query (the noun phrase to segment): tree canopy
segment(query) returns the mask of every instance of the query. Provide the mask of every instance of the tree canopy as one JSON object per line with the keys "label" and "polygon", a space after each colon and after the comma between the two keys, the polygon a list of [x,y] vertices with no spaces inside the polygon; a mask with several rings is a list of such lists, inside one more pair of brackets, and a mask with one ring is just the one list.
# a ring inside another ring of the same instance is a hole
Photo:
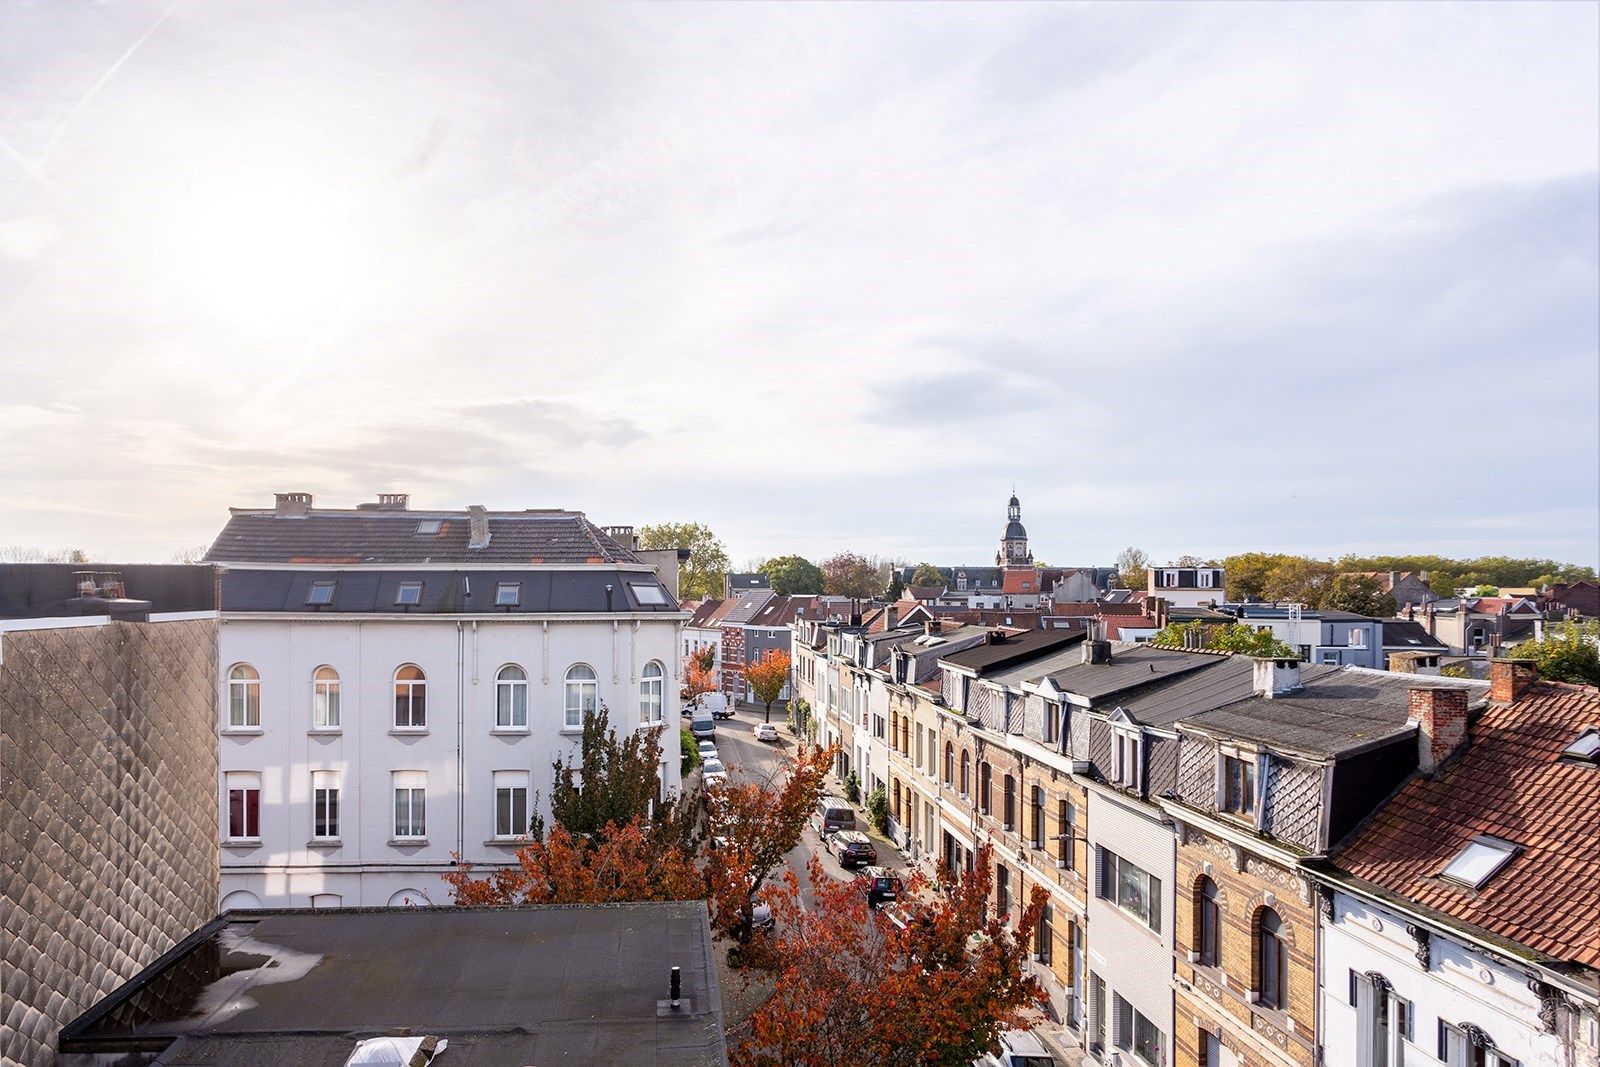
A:
{"label": "tree canopy", "polygon": [[667,523],[642,526],[638,531],[641,546],[648,550],[687,548],[690,554],[688,560],[679,566],[679,594],[688,600],[722,596],[730,563],[725,547],[709,528],[702,523],[686,523]]}
{"label": "tree canopy", "polygon": [[856,553],[842,552],[824,561],[821,566],[824,578],[824,590],[827,594],[860,599],[871,599],[886,587],[886,579],[880,578],[878,567],[871,561]]}
{"label": "tree canopy", "polygon": [[917,565],[911,577],[912,586],[933,587],[942,587],[947,584],[947,580],[939,569],[927,562],[922,562]]}
{"label": "tree canopy", "polygon": [[1268,630],[1260,629],[1241,623],[1225,625],[1209,625],[1197,621],[1187,623],[1171,622],[1153,636],[1150,643],[1172,647],[1188,647],[1187,635],[1197,635],[1197,647],[1210,650],[1225,651],[1256,657],[1298,657],[1297,652],[1275,638]]}
{"label": "tree canopy", "polygon": [[771,705],[780,697],[782,690],[788,681],[791,662],[789,654],[779,649],[767,649],[759,659],[745,666],[744,673],[755,699],[765,705],[765,721],[770,722]]}
{"label": "tree canopy", "polygon": [[823,592],[824,578],[822,569],[799,555],[788,555],[766,560],[758,570],[769,578],[773,592],[778,595],[815,595]]}
{"label": "tree canopy", "polygon": [[1516,657],[1530,659],[1541,677],[1549,680],[1600,686],[1600,635],[1600,623],[1589,623],[1552,625],[1542,640],[1528,641],[1516,646],[1513,653]]}
{"label": "tree canopy", "polygon": [[1116,561],[1117,577],[1116,582],[1120,588],[1134,590],[1147,589],[1149,557],[1143,550],[1130,546],[1119,552]]}
{"label": "tree canopy", "polygon": [[1536,586],[1561,581],[1594,580],[1595,568],[1545,559],[1487,556],[1465,560],[1426,554],[1358,556],[1350,555],[1334,560],[1280,553],[1248,552],[1225,558],[1227,598],[1237,602],[1253,597],[1266,600],[1298,601],[1312,608],[1334,605],[1324,602],[1336,586],[1335,577],[1353,572],[1409,572],[1426,574],[1429,586],[1437,595],[1449,597],[1459,588]]}
{"label": "tree canopy", "polygon": [[1393,616],[1397,609],[1396,598],[1391,594],[1384,591],[1376,579],[1359,573],[1344,573],[1335,576],[1330,582],[1320,605],[1321,609],[1346,611],[1363,615],[1382,618]]}

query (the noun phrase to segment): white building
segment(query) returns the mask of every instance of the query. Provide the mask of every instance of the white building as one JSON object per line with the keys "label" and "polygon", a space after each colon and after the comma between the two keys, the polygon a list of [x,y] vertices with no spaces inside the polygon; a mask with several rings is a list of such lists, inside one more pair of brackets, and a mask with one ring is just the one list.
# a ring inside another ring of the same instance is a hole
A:
{"label": "white building", "polygon": [[1152,566],[1148,569],[1147,592],[1150,597],[1161,596],[1173,607],[1188,608],[1202,607],[1225,600],[1225,571],[1222,567],[1194,563],[1186,560],[1161,566]]}
{"label": "white building", "polygon": [[[450,899],[442,878],[457,856],[481,868],[510,863],[534,813],[545,814],[555,760],[576,757],[584,710],[604,704],[617,731],[665,723],[675,733],[683,613],[652,567],[576,512],[410,511],[400,494],[351,510],[315,509],[308,494],[280,494],[273,510],[236,510],[207,557],[222,567],[219,694],[222,907],[369,906]],[[663,796],[679,789],[678,745],[670,737],[660,761]]]}

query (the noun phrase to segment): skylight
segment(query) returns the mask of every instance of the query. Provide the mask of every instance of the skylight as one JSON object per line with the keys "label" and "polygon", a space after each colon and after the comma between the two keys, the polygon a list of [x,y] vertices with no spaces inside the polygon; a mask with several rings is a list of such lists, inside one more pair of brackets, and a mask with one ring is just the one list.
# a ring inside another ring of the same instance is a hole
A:
{"label": "skylight", "polygon": [[1573,743],[1563,750],[1562,754],[1564,758],[1600,765],[1600,729],[1592,728],[1582,732]]}
{"label": "skylight", "polygon": [[665,591],[659,586],[637,583],[629,583],[637,602],[642,605],[663,605],[667,603]]}
{"label": "skylight", "polygon": [[1520,851],[1517,845],[1487,836],[1479,836],[1468,844],[1441,873],[1442,876],[1474,888],[1480,888]]}
{"label": "skylight", "polygon": [[327,605],[332,603],[337,583],[333,581],[313,581],[310,586],[306,600],[307,605]]}
{"label": "skylight", "polygon": [[419,604],[423,583],[419,581],[401,581],[398,586],[395,598],[395,604],[401,606],[413,606]]}
{"label": "skylight", "polygon": [[496,606],[517,606],[520,601],[520,582],[512,581],[510,582],[498,582],[496,592]]}
{"label": "skylight", "polygon": [[416,531],[418,535],[436,535],[440,533],[442,526],[442,520],[423,520],[418,523]]}

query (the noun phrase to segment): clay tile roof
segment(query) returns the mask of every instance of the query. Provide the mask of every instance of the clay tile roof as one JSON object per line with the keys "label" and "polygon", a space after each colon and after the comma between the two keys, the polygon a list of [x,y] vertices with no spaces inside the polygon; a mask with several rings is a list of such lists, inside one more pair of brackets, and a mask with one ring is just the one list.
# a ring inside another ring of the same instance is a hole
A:
{"label": "clay tile roof", "polygon": [[[1600,768],[1558,758],[1585,728],[1600,726],[1600,688],[1539,681],[1515,704],[1489,707],[1471,726],[1468,746],[1434,778],[1414,777],[1335,858],[1333,864],[1382,889],[1538,953],[1600,971]],[[1477,835],[1490,835],[1519,845],[1522,850],[1477,890],[1438,877],[1441,871]]]}
{"label": "clay tile roof", "polygon": [[1002,592],[1014,594],[1039,594],[1041,585],[1041,578],[1038,570],[1007,568],[1004,572]]}

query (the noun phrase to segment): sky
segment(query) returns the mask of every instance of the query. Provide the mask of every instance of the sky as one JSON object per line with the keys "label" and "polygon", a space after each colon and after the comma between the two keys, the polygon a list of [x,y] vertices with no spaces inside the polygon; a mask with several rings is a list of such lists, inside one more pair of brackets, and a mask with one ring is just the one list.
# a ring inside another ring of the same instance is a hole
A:
{"label": "sky", "polygon": [[1129,544],[1159,559],[1244,552],[1504,554],[1600,563],[1600,5],[1575,3],[928,5],[52,2],[0,6],[0,546],[80,547],[108,560],[161,560],[212,540],[232,507],[269,506],[275,491],[308,490],[326,507],[405,490],[416,506],[571,507],[604,524],[704,521],[734,557],[859,553],[980,564],[995,552],[1014,485],[1037,556],[1056,565],[1108,565]]}

